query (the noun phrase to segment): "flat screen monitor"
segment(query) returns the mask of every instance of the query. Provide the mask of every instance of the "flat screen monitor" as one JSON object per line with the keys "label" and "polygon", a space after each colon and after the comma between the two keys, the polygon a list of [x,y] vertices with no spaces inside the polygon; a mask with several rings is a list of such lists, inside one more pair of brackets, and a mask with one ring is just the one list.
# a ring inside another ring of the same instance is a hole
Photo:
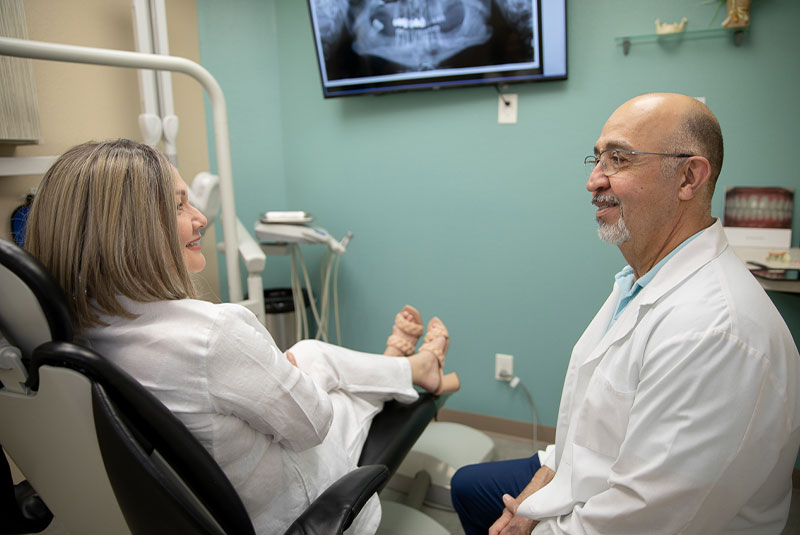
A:
{"label": "flat screen monitor", "polygon": [[483,84],[499,84],[567,79],[566,27],[566,0],[308,0],[311,22],[322,82],[323,95],[327,97],[453,87]]}

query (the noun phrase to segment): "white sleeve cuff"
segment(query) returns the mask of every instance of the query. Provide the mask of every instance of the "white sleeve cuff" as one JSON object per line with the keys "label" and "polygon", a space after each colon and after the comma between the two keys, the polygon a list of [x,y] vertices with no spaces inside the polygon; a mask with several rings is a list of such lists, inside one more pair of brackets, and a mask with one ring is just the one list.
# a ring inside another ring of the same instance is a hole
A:
{"label": "white sleeve cuff", "polygon": [[549,444],[545,450],[538,450],[538,456],[541,466],[545,466],[549,468],[555,472],[555,444]]}

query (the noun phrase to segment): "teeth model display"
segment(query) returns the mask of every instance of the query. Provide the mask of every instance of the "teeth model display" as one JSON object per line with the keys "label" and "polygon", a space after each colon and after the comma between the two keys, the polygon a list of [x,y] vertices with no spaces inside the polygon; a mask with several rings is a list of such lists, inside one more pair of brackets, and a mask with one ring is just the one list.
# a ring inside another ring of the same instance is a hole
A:
{"label": "teeth model display", "polygon": [[791,228],[792,224],[793,200],[793,191],[787,188],[771,187],[733,187],[726,192],[724,225],[728,227],[777,228]]}

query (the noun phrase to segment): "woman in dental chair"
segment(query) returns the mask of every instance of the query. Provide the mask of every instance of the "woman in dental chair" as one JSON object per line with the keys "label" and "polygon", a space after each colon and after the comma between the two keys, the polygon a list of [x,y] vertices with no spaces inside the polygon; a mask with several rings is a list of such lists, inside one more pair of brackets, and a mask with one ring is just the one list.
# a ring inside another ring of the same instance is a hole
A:
{"label": "woman in dental chair", "polygon": [[[87,143],[70,149],[48,170],[38,190],[28,221],[26,248],[45,265],[66,292],[79,339],[124,369],[156,395],[189,429],[216,459],[242,498],[258,533],[282,533],[325,488],[355,467],[372,420],[387,400],[414,401],[418,395],[414,385],[437,394],[458,390],[458,375],[442,373],[449,340],[446,328],[438,318],[430,320],[419,352],[413,352],[423,332],[420,314],[408,305],[398,314],[384,355],[365,354],[317,341],[300,341],[284,354],[250,311],[236,304],[214,304],[196,299],[190,275],[206,266],[199,242],[206,218],[188,202],[186,184],[165,157],[151,147],[126,140]],[[349,533],[375,533],[381,516],[377,495],[373,497],[350,528]]]}

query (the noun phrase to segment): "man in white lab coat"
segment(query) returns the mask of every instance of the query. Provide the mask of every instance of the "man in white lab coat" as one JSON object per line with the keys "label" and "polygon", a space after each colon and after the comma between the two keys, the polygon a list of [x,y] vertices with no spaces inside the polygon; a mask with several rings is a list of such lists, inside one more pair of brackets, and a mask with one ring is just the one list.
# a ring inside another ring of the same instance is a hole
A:
{"label": "man in white lab coat", "polygon": [[613,292],[574,347],[566,376],[557,422],[556,442],[532,459],[464,467],[452,480],[452,497],[467,534],[488,530],[492,534],[647,534],[780,533],[786,521],[791,497],[791,475],[800,442],[800,355],[784,322],[768,297],[729,246],[719,221],[711,218],[711,198],[722,163],[722,134],[711,110],[693,98],[673,94],[647,94],[626,102],[611,115],[586,162],[590,173],[587,188],[592,195],[601,239],[618,246],[628,264],[616,277]]}

